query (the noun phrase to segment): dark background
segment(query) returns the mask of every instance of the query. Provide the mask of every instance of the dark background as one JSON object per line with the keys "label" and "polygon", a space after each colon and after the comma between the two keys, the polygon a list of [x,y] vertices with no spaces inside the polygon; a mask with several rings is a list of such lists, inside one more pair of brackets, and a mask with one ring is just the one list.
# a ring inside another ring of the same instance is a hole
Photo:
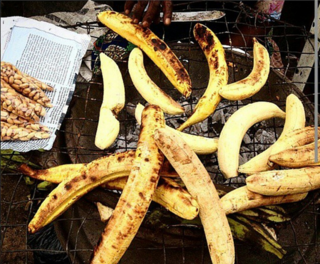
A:
{"label": "dark background", "polygon": [[[1,12],[3,17],[16,15],[28,17],[36,15],[44,15],[52,12],[63,11],[75,11],[81,9],[86,2],[87,1],[1,1]],[[314,16],[314,1],[293,1],[287,0],[284,5],[281,17],[281,20],[300,26],[306,26],[306,28],[309,28],[313,20]],[[123,11],[125,1],[98,1],[96,2],[106,3],[111,6],[117,11]],[[253,6],[256,1],[242,1],[245,5]],[[208,1],[208,7],[213,7],[216,5],[215,1]],[[175,3],[180,2],[188,2],[186,1],[174,1]]]}
{"label": "dark background", "polygon": [[[45,15],[53,12],[64,11],[71,12],[79,10],[83,7],[86,1],[1,1],[1,17],[14,16],[21,16],[28,17],[38,15]],[[286,0],[281,15],[281,20],[293,25],[305,28],[308,33],[314,18],[314,1],[298,1]],[[166,31],[166,40],[170,40],[170,38],[178,39],[190,29],[184,27],[183,23],[173,23]],[[305,43],[305,38],[298,38],[294,41],[290,42],[290,52],[293,52],[299,58],[301,52]],[[304,92],[311,101],[314,101],[314,73],[313,69],[306,84]],[[193,2],[192,8],[204,8],[204,1],[198,1],[199,3],[194,4],[195,1],[180,1],[172,1],[179,6],[174,6],[174,11],[177,11],[182,8],[186,8],[186,5],[181,5],[181,3],[189,2]],[[115,10],[121,12],[124,10],[124,5],[125,1],[95,1],[101,3],[105,3],[111,6]],[[221,7],[221,1],[207,1],[207,7],[210,8]],[[287,49],[287,47],[284,39],[281,44],[281,39],[276,39],[277,43],[282,51]],[[253,7],[256,1],[242,1],[246,5]],[[152,24],[151,29],[156,32],[156,26]],[[242,46],[241,44],[237,45],[237,43],[233,41],[233,46]],[[220,41],[225,44],[228,44],[226,39]]]}

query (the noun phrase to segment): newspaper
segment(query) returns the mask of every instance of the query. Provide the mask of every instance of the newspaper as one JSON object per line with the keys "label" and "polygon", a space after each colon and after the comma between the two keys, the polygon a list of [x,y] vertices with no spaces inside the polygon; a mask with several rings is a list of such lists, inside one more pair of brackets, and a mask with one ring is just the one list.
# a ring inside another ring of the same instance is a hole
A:
{"label": "newspaper", "polygon": [[94,42],[100,37],[105,35],[108,30],[108,28],[104,26],[103,27],[99,27],[95,25],[90,26],[90,25],[70,27],[79,23],[93,22],[97,21],[97,14],[103,11],[109,10],[113,10],[109,5],[94,1],[88,0],[80,10],[75,12],[56,12],[52,13],[42,16],[34,16],[30,18],[40,21],[44,21],[59,26],[65,27],[69,27],[68,30],[76,32],[82,34],[86,34],[90,31],[91,40],[89,44],[87,52],[85,55],[79,72],[77,82],[88,82],[92,79],[93,73],[91,65],[92,58],[91,57],[94,46]]}
{"label": "newspaper", "polygon": [[56,137],[55,132],[59,130],[66,113],[74,92],[77,77],[83,57],[87,50],[90,40],[90,36],[86,34],[80,34],[61,28],[50,23],[37,21],[32,19],[21,17],[10,17],[6,18],[1,18],[1,61],[10,62],[22,71],[48,84],[54,88],[53,92],[45,91],[53,104],[53,108],[46,108],[47,112],[45,117],[41,117],[40,123],[45,125],[50,129],[51,135],[50,139],[34,140],[23,142],[1,142],[1,149],[11,149],[15,151],[24,152],[41,149],[50,150]]}

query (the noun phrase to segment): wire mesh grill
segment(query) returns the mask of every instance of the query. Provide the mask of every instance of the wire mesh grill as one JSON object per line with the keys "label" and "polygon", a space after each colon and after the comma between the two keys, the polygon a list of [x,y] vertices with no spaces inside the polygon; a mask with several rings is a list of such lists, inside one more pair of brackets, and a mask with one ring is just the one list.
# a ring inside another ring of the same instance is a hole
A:
{"label": "wire mesh grill", "polygon": [[[117,194],[97,189],[83,198],[52,224],[42,230],[40,236],[28,234],[27,226],[39,205],[48,193],[37,188],[37,183],[27,186],[24,176],[12,169],[23,155],[24,162],[37,163],[42,169],[68,163],[83,163],[111,153],[135,149],[139,130],[133,115],[135,105],[139,102],[145,103],[133,86],[127,69],[127,60],[118,62],[126,84],[127,104],[119,116],[121,127],[119,136],[115,144],[106,151],[101,151],[94,147],[95,130],[97,126],[99,110],[102,100],[102,78],[95,75],[90,83],[78,82],[76,90],[67,115],[52,150],[44,152],[34,151],[25,154],[13,153],[1,155],[5,165],[1,169],[2,187],[1,212],[1,252],[4,263],[37,263],[45,258],[47,263],[88,263],[90,256],[104,226],[99,220],[94,202],[102,200],[110,206],[114,206],[118,198]],[[299,27],[258,14],[252,9],[239,2],[215,2],[213,8],[210,2],[199,1],[187,3],[179,2],[175,4],[175,9],[183,11],[209,10],[213,9],[225,12],[226,16],[219,20],[204,23],[215,32],[221,41],[230,46],[227,57],[229,68],[229,82],[233,82],[247,76],[252,66],[252,59],[237,52],[235,46],[250,54],[253,50],[249,40],[254,36],[266,46],[270,37],[278,44],[284,67],[274,67],[263,92],[247,100],[232,102],[222,101],[214,114],[201,124],[188,128],[185,132],[211,137],[219,136],[224,121],[215,122],[218,114],[233,112],[243,105],[257,101],[265,100],[275,103],[284,109],[286,96],[294,92],[303,102],[306,110],[308,126],[313,124],[313,92],[302,94],[290,80],[297,70],[297,59],[304,54],[296,50],[293,44],[296,40],[309,41],[313,36],[304,28]],[[165,229],[153,229],[144,224],[120,263],[211,263],[208,253],[203,231],[193,227],[175,225]],[[285,225],[278,225],[280,243],[289,253],[281,260],[275,258],[272,254],[255,250],[254,246],[236,241],[236,263],[319,263],[320,255],[320,241],[318,232],[319,216],[318,192],[312,192],[307,202],[301,204],[294,218]],[[194,22],[182,26],[174,24],[169,28],[158,27],[163,37],[178,56],[190,74],[193,84],[193,92],[190,99],[185,100],[177,93],[159,70],[155,68],[150,60],[146,60],[147,70],[155,82],[191,112],[197,101],[205,89],[208,78],[207,62],[192,36]],[[273,134],[275,141],[281,132],[284,122],[278,119],[254,125],[248,132],[250,140],[242,145],[246,147],[240,151],[242,155],[248,154],[250,158],[268,147],[273,143],[257,141],[255,137],[258,131],[264,130]],[[240,186],[244,185],[244,175],[226,182],[218,168],[216,154],[201,157],[214,182],[229,185]],[[167,125],[175,126],[186,120],[185,116],[166,116]],[[85,27],[90,35],[92,28],[100,26],[94,21],[83,24],[79,23],[70,27]],[[62,244],[50,242],[57,240],[56,233]],[[311,80],[305,85],[314,86]],[[234,45],[240,39],[241,45]],[[51,230],[55,228],[56,234]]]}

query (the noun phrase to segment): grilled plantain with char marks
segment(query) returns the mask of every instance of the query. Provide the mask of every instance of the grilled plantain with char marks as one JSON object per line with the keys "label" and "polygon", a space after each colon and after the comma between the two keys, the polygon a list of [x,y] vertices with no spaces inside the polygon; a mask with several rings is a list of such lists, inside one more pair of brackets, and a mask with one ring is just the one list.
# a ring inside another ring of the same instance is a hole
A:
{"label": "grilled plantain with char marks", "polygon": [[228,81],[228,69],[225,57],[225,53],[222,45],[217,37],[210,29],[203,25],[198,22],[193,29],[194,36],[204,53],[206,57],[208,63],[210,75],[208,85],[205,92],[198,102],[192,114],[177,130],[181,131],[190,126],[204,120],[213,113],[220,102],[222,98],[219,94],[220,88],[226,85]]}
{"label": "grilled plantain with char marks", "polygon": [[165,122],[163,113],[160,107],[153,105],[149,105],[144,110],[142,114],[142,121],[138,144],[135,156],[133,167],[128,178],[128,181],[124,189],[116,207],[102,235],[100,242],[94,251],[94,255],[91,264],[97,264],[118,263],[130,244],[137,232],[147,212],[157,185],[159,180],[159,174],[164,158],[157,146],[154,139],[154,132],[157,128],[161,128],[165,127]]}
{"label": "grilled plantain with char marks", "polygon": [[186,97],[189,97],[191,93],[191,81],[188,73],[182,64],[174,53],[165,42],[160,39],[148,28],[144,28],[138,24],[134,24],[131,18],[115,11],[105,11],[98,14],[98,20],[112,30],[144,51],[149,57],[161,70],[176,89]]}

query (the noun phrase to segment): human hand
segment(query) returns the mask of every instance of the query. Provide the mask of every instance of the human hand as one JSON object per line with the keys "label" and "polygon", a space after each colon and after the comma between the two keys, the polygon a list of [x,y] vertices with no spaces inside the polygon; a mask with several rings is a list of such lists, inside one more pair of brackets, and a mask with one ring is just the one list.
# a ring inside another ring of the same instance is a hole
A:
{"label": "human hand", "polygon": [[[126,1],[124,6],[125,14],[129,15],[132,10],[132,17],[134,23],[138,23],[141,21],[143,27],[147,28],[153,23],[158,24],[160,21],[160,12],[162,8],[163,14],[163,21],[164,25],[170,25],[171,21],[172,13],[172,0],[150,1],[138,1]],[[148,8],[145,14],[144,13],[145,8],[149,4]]]}

